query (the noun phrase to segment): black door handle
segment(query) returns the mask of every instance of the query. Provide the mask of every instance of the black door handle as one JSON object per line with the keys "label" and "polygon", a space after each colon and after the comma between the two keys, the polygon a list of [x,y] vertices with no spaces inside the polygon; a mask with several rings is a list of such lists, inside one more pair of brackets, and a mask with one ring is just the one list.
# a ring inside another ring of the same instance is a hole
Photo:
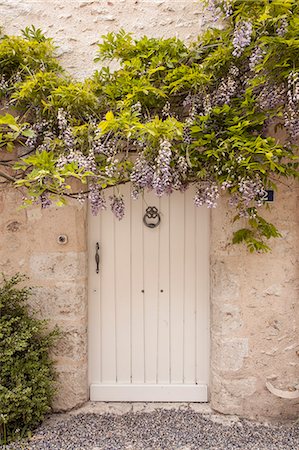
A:
{"label": "black door handle", "polygon": [[99,244],[97,241],[96,246],[95,260],[96,262],[96,272],[98,275],[99,271],[99,265],[100,261],[99,250],[100,246],[99,248]]}

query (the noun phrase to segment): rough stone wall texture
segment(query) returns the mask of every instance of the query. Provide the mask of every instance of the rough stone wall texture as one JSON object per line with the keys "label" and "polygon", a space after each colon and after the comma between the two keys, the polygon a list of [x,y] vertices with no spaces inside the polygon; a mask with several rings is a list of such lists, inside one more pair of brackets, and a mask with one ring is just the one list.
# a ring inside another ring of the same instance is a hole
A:
{"label": "rough stone wall texture", "polygon": [[[86,245],[86,209],[77,203],[70,204],[64,208],[53,207],[43,210],[38,206],[25,209],[19,209],[22,201],[21,193],[14,190],[0,191],[0,271],[7,276],[20,272],[29,275],[29,285],[34,287],[30,305],[40,318],[48,319],[50,328],[58,325],[62,333],[58,343],[53,351],[53,357],[55,361],[58,375],[58,394],[54,403],[55,409],[69,409],[86,401],[88,397],[87,374],[87,268]],[[66,244],[62,245],[57,242],[58,235],[65,235],[69,238]]]}
{"label": "rough stone wall texture", "polygon": [[276,224],[282,234],[282,238],[271,242],[272,252],[267,254],[250,254],[243,248],[227,244],[231,228],[230,222],[232,215],[223,202],[212,214],[211,251],[211,299],[212,313],[211,330],[212,336],[211,387],[211,406],[217,410],[229,414],[233,413],[249,417],[287,418],[298,417],[299,401],[276,398],[266,390],[265,382],[269,381],[275,386],[285,390],[299,388],[298,372],[299,348],[298,342],[299,318],[298,293],[299,281],[298,246],[299,242],[298,187],[291,183],[289,187],[280,185],[271,211],[267,212],[268,219]]}
{"label": "rough stone wall texture", "polygon": [[[280,228],[283,238],[272,243],[273,251],[266,255],[249,254],[245,249],[229,245],[231,213],[224,202],[212,213],[211,256],[212,353],[211,358],[211,406],[220,412],[251,417],[295,418],[299,411],[299,402],[276,398],[265,389],[265,382],[270,379],[276,387],[287,389],[298,385],[298,336],[299,322],[298,299],[298,221],[298,189],[292,185],[281,187],[269,217]],[[16,211],[18,193],[1,193],[0,202],[0,269],[12,273],[17,269],[28,273],[33,284],[39,285],[33,304],[40,309],[40,315],[58,323],[65,332],[65,337],[55,355],[60,376],[61,390],[55,406],[61,409],[72,407],[87,399],[86,378],[86,236],[85,211],[75,204],[63,209],[52,208],[42,212],[36,208],[25,211]],[[122,27],[138,36],[143,35],[177,36],[184,39],[194,39],[203,25],[208,25],[203,18],[201,4],[192,0],[112,0],[108,1],[72,0],[65,2],[58,0],[0,0],[0,15],[6,32],[12,34],[31,24],[41,28],[58,42],[62,65],[80,79],[91,73],[96,66],[92,62],[100,36],[110,31],[117,31]],[[60,247],[55,241],[58,234],[69,234],[69,244]]]}
{"label": "rough stone wall texture", "polygon": [[6,33],[18,34],[20,30],[31,24],[41,28],[50,36],[54,37],[56,42],[59,46],[58,52],[64,67],[80,78],[92,73],[95,67],[93,60],[97,49],[96,45],[103,34],[123,28],[127,31],[133,32],[138,37],[146,34],[154,36],[176,36],[186,39],[195,38],[203,21],[200,2],[196,0],[94,0],[71,0],[67,1],[55,0],[0,0],[0,10]]}

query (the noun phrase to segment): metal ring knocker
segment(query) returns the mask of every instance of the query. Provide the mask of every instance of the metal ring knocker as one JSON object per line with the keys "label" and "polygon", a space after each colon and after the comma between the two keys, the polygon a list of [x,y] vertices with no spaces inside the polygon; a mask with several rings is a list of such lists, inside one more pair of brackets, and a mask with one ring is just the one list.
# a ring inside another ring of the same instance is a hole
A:
{"label": "metal ring knocker", "polygon": [[155,228],[160,224],[161,218],[158,209],[155,207],[149,206],[148,208],[147,206],[143,219],[144,224],[149,228]]}

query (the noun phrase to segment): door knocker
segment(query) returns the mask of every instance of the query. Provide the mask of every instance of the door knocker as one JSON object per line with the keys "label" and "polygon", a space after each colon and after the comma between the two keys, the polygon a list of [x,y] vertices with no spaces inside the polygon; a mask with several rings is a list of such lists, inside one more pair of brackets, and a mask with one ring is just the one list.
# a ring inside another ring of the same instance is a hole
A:
{"label": "door knocker", "polygon": [[146,211],[143,218],[143,221],[146,226],[150,228],[155,228],[160,224],[161,218],[159,212],[157,208],[153,206],[150,206],[146,208]]}

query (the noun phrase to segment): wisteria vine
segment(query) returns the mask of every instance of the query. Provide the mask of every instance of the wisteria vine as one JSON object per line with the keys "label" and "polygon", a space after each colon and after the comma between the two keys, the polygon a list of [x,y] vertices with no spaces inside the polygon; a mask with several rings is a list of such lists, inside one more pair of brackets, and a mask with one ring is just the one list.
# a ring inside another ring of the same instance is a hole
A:
{"label": "wisteria vine", "polygon": [[[240,0],[211,0],[206,2],[203,13],[208,15],[210,27],[196,42],[188,46],[177,39],[134,39],[122,30],[118,33],[109,33],[99,46],[98,61],[117,59],[121,68],[111,73],[107,67],[95,72],[93,78],[80,83],[65,77],[56,60],[52,43],[34,28],[22,38],[3,36],[0,40],[0,95],[8,108],[16,108],[23,120],[19,120],[7,113],[1,117],[1,151],[11,151],[14,145],[23,145],[18,160],[0,159],[0,178],[7,182],[13,180],[20,189],[26,188],[24,204],[38,203],[45,208],[56,202],[63,204],[66,197],[76,198],[81,202],[88,200],[93,214],[97,214],[109,207],[119,221],[125,216],[125,203],[116,186],[130,182],[132,199],[137,200],[145,190],[153,191],[158,197],[195,186],[194,205],[215,209],[221,196],[228,194],[228,204],[236,210],[236,219],[247,220],[247,226],[234,233],[233,242],[244,242],[250,250],[267,251],[266,238],[280,236],[275,227],[261,217],[260,212],[267,200],[267,189],[276,189],[276,178],[298,176],[296,154],[299,135],[299,58],[297,50],[299,43],[299,7],[295,1],[256,2],[254,7]],[[282,145],[269,135],[270,124],[284,127],[288,134]],[[12,39],[17,61],[10,65],[7,53]],[[71,181],[76,177],[81,183],[82,189],[74,190]],[[115,195],[105,195],[105,188],[115,186]],[[143,56],[145,47],[148,51],[148,57]],[[27,41],[28,53],[23,53]]]}

